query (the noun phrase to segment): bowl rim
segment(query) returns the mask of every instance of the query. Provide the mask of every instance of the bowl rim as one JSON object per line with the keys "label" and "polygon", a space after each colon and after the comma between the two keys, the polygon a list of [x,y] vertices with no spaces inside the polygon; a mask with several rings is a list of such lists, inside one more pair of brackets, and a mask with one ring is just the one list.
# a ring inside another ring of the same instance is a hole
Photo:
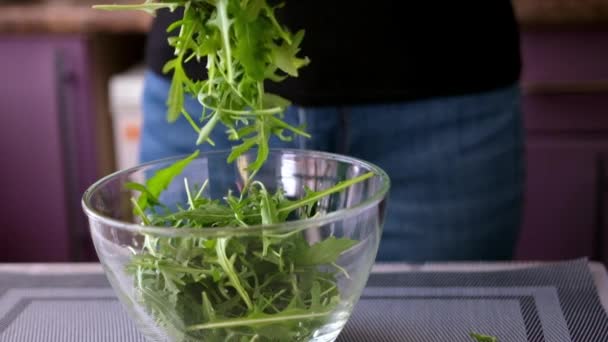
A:
{"label": "bowl rim", "polygon": [[[381,168],[373,163],[354,157],[334,153],[305,149],[283,148],[271,148],[269,153],[291,153],[301,156],[310,156],[354,164],[368,169],[381,179],[381,187],[370,197],[354,206],[334,211],[319,217],[267,225],[262,224],[245,227],[231,226],[208,228],[195,228],[183,227],[179,228],[162,226],[145,226],[108,217],[95,210],[90,202],[94,193],[102,186],[117,177],[126,174],[154,165],[163,164],[182,159],[188,155],[174,156],[150,161],[106,175],[87,188],[82,197],[81,204],[85,213],[88,217],[90,229],[93,220],[118,229],[135,233],[169,237],[211,237],[215,238],[225,236],[251,235],[257,233],[271,231],[288,232],[306,227],[321,226],[331,222],[350,218],[375,206],[387,198],[391,187],[391,180],[387,173]],[[205,158],[211,155],[229,154],[230,150],[223,149],[214,151],[202,151],[195,160]]]}

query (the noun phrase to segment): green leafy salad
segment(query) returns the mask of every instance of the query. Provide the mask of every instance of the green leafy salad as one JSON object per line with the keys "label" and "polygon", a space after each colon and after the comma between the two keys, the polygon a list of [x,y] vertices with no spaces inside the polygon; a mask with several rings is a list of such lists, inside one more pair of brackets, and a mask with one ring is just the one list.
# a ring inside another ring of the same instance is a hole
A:
{"label": "green leafy salad", "polygon": [[[183,10],[183,16],[167,29],[173,34],[167,43],[174,48],[174,58],[166,63],[163,72],[173,75],[167,105],[167,121],[173,122],[183,117],[193,128],[193,145],[213,144],[210,133],[223,125],[229,140],[235,143],[227,162],[231,163],[249,151],[256,149],[256,159],[246,167],[248,179],[239,194],[227,193],[223,199],[212,199],[204,196],[207,180],[198,185],[183,179],[187,201],[171,209],[160,201],[161,195],[198,155],[198,151],[168,167],[158,171],[143,184],[129,183],[128,188],[141,194],[132,200],[134,210],[144,226],[198,229],[225,227],[244,227],[280,224],[289,220],[303,220],[320,215],[315,209],[318,201],[374,176],[370,173],[339,183],[331,188],[315,191],[307,189],[302,199],[288,199],[280,189],[273,192],[254,178],[269,157],[269,142],[272,136],[287,142],[297,137],[311,138],[304,128],[292,126],[283,120],[284,111],[291,105],[289,100],[265,91],[265,82],[280,82],[289,77],[297,77],[300,69],[311,63],[308,58],[299,56],[304,31],[292,32],[278,21],[275,14],[284,4],[272,5],[266,0],[148,0],[138,5],[100,5],[95,8],[110,10],[143,10],[153,15],[160,9]],[[133,276],[138,300],[173,341],[310,341],[318,329],[327,323],[342,300],[337,281],[338,275],[350,277],[336,262],[342,253],[357,244],[355,240],[331,237],[310,246],[300,228],[283,233],[268,233],[216,238],[188,237],[170,238],[145,235],[142,249],[134,252],[127,271]],[[184,64],[195,59],[206,67],[207,79],[199,81],[192,80],[185,72]],[[185,96],[195,97],[204,108],[203,113],[188,113],[184,107]],[[490,336],[470,334],[476,341],[497,341]]]}
{"label": "green leafy salad", "polygon": [[[274,136],[286,142],[298,136],[309,138],[303,127],[295,127],[282,120],[285,109],[291,104],[288,100],[265,91],[264,82],[280,82],[288,77],[297,77],[299,69],[310,63],[307,58],[298,56],[304,31],[293,33],[279,23],[274,12],[283,5],[272,6],[265,0],[228,0],[148,1],[140,5],[103,5],[96,8],[111,10],[143,10],[153,14],[158,10],[183,8],[183,17],[167,29],[175,35],[168,42],[175,50],[175,57],[164,66],[164,73],[172,73],[167,118],[170,123],[183,116],[192,126],[196,144],[214,144],[209,133],[223,125],[234,146],[226,162],[231,163],[250,150],[257,149],[255,160],[247,166],[248,180],[239,194],[228,193],[221,200],[204,197],[207,181],[191,186],[186,178],[184,184],[187,200],[172,210],[160,201],[161,194],[198,155],[198,151],[187,158],[157,172],[143,184],[129,183],[128,188],[141,194],[132,200],[134,210],[143,225],[195,229],[273,225],[295,219],[302,220],[319,215],[315,209],[317,201],[374,176],[370,173],[337,184],[331,188],[315,191],[308,189],[302,198],[288,200],[281,189],[271,193],[263,183],[255,180],[256,174],[268,159],[270,138]],[[357,244],[355,240],[331,237],[310,246],[300,228],[284,233],[267,233],[248,236],[208,238],[192,237],[164,238],[145,235],[142,250],[136,251],[127,269],[133,276],[139,301],[172,339],[183,341],[308,341],[319,328],[326,324],[342,300],[337,283],[337,275],[350,276],[336,262],[340,254]],[[190,79],[184,69],[184,63],[194,59],[206,65],[207,79],[200,81]],[[203,113],[188,113],[184,108],[184,96],[195,96],[204,108]]]}

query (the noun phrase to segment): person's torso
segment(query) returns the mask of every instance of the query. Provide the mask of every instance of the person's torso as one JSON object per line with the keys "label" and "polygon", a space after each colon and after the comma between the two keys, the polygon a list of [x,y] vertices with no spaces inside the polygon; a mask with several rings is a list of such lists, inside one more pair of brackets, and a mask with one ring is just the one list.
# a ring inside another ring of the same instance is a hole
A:
{"label": "person's torso", "polygon": [[[303,28],[306,32],[301,54],[311,58],[311,64],[302,69],[299,78],[291,78],[281,83],[269,83],[266,89],[280,94],[303,106],[326,105],[344,105],[377,102],[404,101],[430,97],[457,95],[493,89],[511,84],[519,79],[520,67],[519,33],[510,0],[448,1],[441,2],[376,0],[372,1],[324,0],[289,0],[277,13],[281,21],[294,32]],[[160,72],[164,63],[173,56],[173,49],[167,45],[166,26],[182,14],[163,12],[158,15],[148,41],[148,63],[153,70]],[[199,78],[205,77],[204,64],[192,64],[186,66],[190,75]]]}

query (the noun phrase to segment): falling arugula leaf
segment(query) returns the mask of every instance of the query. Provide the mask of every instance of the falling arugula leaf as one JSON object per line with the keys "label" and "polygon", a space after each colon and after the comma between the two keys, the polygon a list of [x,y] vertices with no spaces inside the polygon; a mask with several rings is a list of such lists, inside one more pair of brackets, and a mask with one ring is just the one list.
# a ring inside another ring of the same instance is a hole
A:
{"label": "falling arugula leaf", "polygon": [[475,333],[471,333],[470,335],[475,341],[480,342],[498,342],[498,340],[497,338],[492,336]]}
{"label": "falling arugula leaf", "polygon": [[[271,6],[268,0],[206,0],[202,1],[186,0],[164,1],[146,0],[142,5],[114,5],[96,6],[96,8],[110,10],[142,10],[153,13],[158,9],[167,8],[174,11],[178,6],[184,9],[183,18],[170,25],[169,31],[180,33],[169,39],[169,43],[175,50],[175,57],[166,64],[163,73],[172,73],[172,80],[167,103],[167,117],[170,122],[177,120],[181,115],[185,117],[198,135],[197,144],[212,143],[208,136],[221,125],[225,126],[228,136],[237,143],[228,161],[233,162],[237,158],[257,146],[258,156],[248,169],[253,172],[260,169],[268,157],[269,141],[274,135],[282,140],[291,140],[294,136],[311,137],[304,130],[287,124],[282,117],[290,102],[267,93],[264,85],[266,81],[280,82],[289,77],[298,77],[300,69],[311,63],[308,58],[299,56],[301,44],[305,35],[304,29],[294,34],[278,22],[275,13],[280,6]],[[184,65],[189,60],[206,61],[208,80],[192,81],[185,72]],[[186,113],[183,103],[186,96],[197,98],[204,108],[202,113]]]}
{"label": "falling arugula leaf", "polygon": [[182,173],[185,168],[199,155],[199,151],[197,150],[188,157],[175,163],[164,169],[157,171],[154,176],[148,179],[145,186],[134,183],[130,183],[127,185],[129,189],[141,191],[141,194],[138,199],[137,203],[142,211],[146,210],[146,209],[159,203],[158,199],[162,191],[164,191],[175,177]]}

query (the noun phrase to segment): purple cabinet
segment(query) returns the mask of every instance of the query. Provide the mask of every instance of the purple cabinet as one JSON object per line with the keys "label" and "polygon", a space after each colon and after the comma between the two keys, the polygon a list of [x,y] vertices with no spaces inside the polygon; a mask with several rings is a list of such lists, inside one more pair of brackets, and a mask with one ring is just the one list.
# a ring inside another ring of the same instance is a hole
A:
{"label": "purple cabinet", "polygon": [[0,262],[43,261],[59,261],[78,260],[81,254],[80,247],[83,237],[86,233],[86,224],[80,208],[80,197],[85,188],[97,177],[94,144],[95,139],[92,114],[86,40],[78,36],[62,37],[0,37],[0,123],[2,130],[0,137],[0,153],[2,164],[0,171],[0,185],[3,207],[0,217]]}
{"label": "purple cabinet", "polygon": [[608,140],[565,138],[548,137],[544,138],[532,137],[527,143],[528,165],[528,172],[524,226],[519,249],[520,258],[540,260],[556,260],[568,258],[588,257],[597,258],[601,254],[603,227],[602,218],[604,190],[601,185],[605,177],[603,169],[604,158],[608,156]]}
{"label": "purple cabinet", "polygon": [[604,198],[608,190],[605,185],[606,180],[605,163],[608,159],[608,54],[608,31],[597,30],[576,32],[524,32],[522,41],[524,66],[523,81],[525,91],[524,98],[524,109],[527,133],[527,161],[528,165],[525,213],[523,229],[517,254],[518,259],[551,260],[585,257],[606,261],[608,249],[608,232],[604,217],[608,213]]}

